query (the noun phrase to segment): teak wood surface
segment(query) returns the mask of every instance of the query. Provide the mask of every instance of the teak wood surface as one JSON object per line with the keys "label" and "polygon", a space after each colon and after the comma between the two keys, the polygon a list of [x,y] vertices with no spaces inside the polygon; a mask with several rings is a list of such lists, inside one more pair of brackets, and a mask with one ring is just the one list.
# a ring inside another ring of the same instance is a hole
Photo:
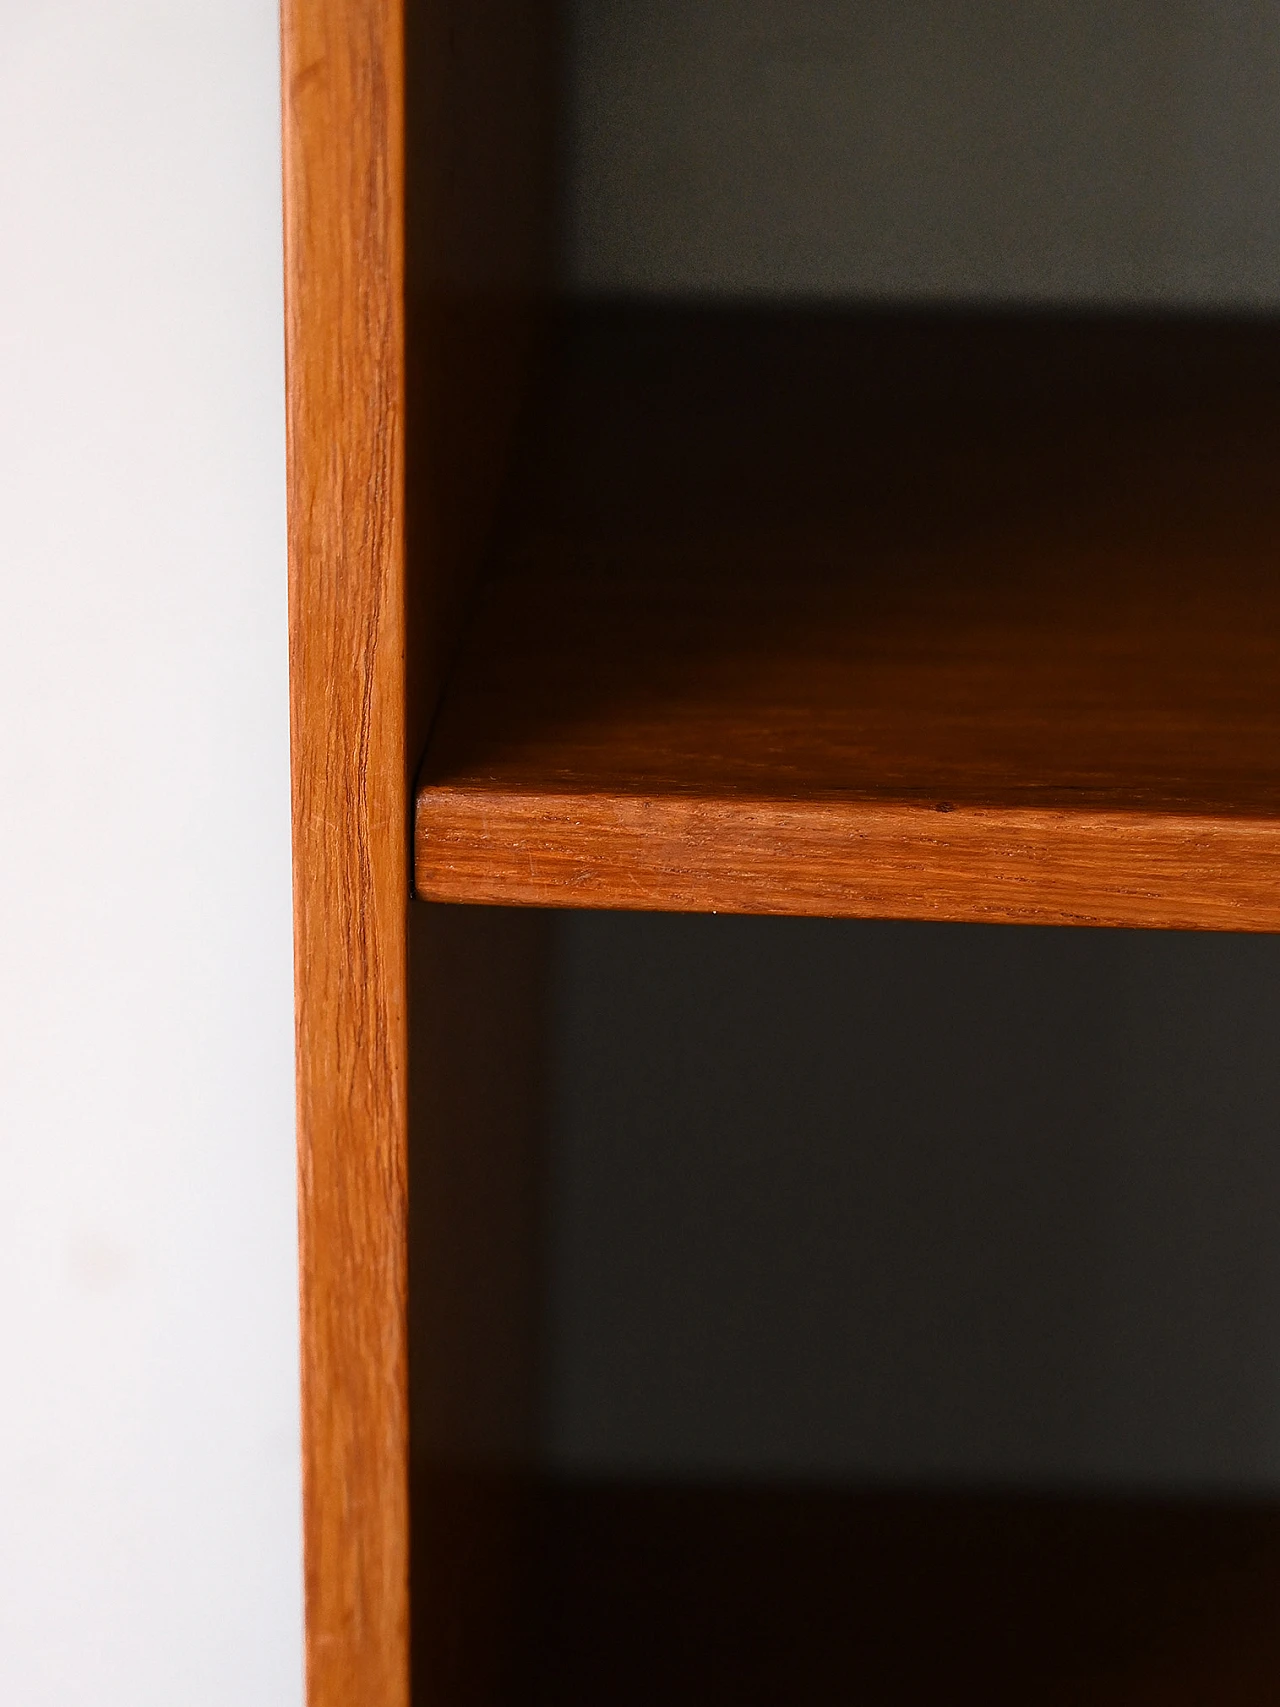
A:
{"label": "teak wood surface", "polygon": [[405,596],[404,48],[401,12],[393,0],[285,0],[283,30],[289,518],[307,1660],[310,1707],[408,1707],[408,1464],[406,1107],[408,1058],[406,912]]}
{"label": "teak wood surface", "polygon": [[526,464],[501,560],[441,709],[417,800],[416,883],[427,898],[564,905],[1257,930],[1280,928],[1280,333],[1268,325],[1039,316],[608,309],[580,312]]}
{"label": "teak wood surface", "polygon": [[[484,1698],[502,1688],[514,1528],[510,1470],[528,1430],[530,1192],[492,1187],[491,1167],[527,1177],[536,1085],[513,1063],[536,1025],[537,937],[493,919],[477,940],[464,922],[418,921],[411,946],[411,781],[470,582],[486,546],[512,429],[533,367],[550,249],[550,86],[555,44],[543,0],[433,0],[405,11],[400,0],[284,0],[282,16],[291,670],[307,1654],[309,1707],[392,1707]],[[410,1313],[420,1318],[414,1361],[424,1417],[414,1478],[430,1495],[410,1508]],[[425,1638],[410,1670],[410,1512],[414,1576],[440,1590],[441,1610],[413,1621]],[[507,1100],[462,1095],[459,1073],[489,1074],[497,1050],[508,1051]],[[409,1163],[429,1186],[414,1234],[428,1245],[409,1266]],[[492,1252],[482,1282],[464,1225]],[[411,955],[425,1019],[410,1013]],[[470,1574],[450,1571],[465,1551]]]}

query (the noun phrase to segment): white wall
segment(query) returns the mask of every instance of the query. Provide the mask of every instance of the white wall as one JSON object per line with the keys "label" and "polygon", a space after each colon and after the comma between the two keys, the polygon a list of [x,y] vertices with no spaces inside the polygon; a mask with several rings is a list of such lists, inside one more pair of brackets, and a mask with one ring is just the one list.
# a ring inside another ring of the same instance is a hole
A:
{"label": "white wall", "polygon": [[787,0],[574,0],[568,271],[580,289],[607,292],[894,296],[1108,302],[1280,304],[1280,6],[1265,0]]}
{"label": "white wall", "polygon": [[11,1707],[288,1707],[302,1697],[290,973],[277,38],[274,0],[5,0],[0,10],[0,1121],[0,1700]]}

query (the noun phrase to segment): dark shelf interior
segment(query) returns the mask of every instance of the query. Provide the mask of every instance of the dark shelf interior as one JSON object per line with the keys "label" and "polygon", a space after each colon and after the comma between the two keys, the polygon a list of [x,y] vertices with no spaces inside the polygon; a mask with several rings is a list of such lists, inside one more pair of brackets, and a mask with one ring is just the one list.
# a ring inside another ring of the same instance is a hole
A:
{"label": "dark shelf interior", "polygon": [[656,1700],[682,1707],[729,1701],[748,1707],[806,1707],[849,1702],[888,1707],[974,1701],[1010,1707],[1256,1707],[1272,1698],[1280,1660],[1280,1510],[1273,1506],[1146,1499],[792,1488],[573,1484],[545,1490],[537,1509],[538,1640],[533,1694],[540,1707],[648,1707]]}

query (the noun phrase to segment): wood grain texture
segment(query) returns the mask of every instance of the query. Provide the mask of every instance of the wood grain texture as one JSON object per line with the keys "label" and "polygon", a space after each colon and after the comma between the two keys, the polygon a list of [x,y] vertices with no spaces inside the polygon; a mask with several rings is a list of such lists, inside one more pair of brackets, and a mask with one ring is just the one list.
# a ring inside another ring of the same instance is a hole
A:
{"label": "wood grain texture", "polygon": [[[405,1707],[410,1695],[410,1500],[407,1297],[411,1034],[447,1076],[453,1100],[440,1085],[418,1090],[414,1162],[428,1186],[466,1178],[476,1139],[518,1150],[533,1116],[468,1116],[456,1080],[457,1060],[486,1075],[514,1039],[491,1037],[482,1061],[468,1018],[484,1007],[430,981],[466,972],[463,959],[427,952],[425,1018],[414,1020],[409,994],[411,778],[490,532],[514,426],[538,362],[551,246],[551,84],[556,40],[545,0],[285,0],[283,11],[290,577],[308,1689],[311,1707]],[[510,1581],[512,1516],[519,1497],[487,1461],[483,1498],[454,1496],[475,1482],[476,1453],[440,1465],[428,1451],[418,1471],[452,1491],[416,1512],[413,1550],[420,1582],[447,1584],[461,1647],[444,1614],[414,1620],[426,1643],[452,1644],[447,1662],[425,1651],[418,1666],[414,1697],[432,1704],[486,1699]],[[474,1252],[451,1234],[441,1202],[420,1218],[419,1364],[445,1392],[485,1395],[508,1412],[530,1413],[528,1355],[513,1348],[527,1312],[525,1203],[453,1192],[449,1205],[483,1224],[493,1248],[491,1317],[508,1320],[506,1336],[443,1334],[466,1291]],[[524,939],[483,959],[501,992],[514,990]],[[447,1564],[461,1548],[474,1563],[460,1590]],[[467,1414],[481,1436],[493,1425],[478,1397]]]}
{"label": "wood grain texture", "polygon": [[406,1090],[407,1068],[404,595],[403,35],[398,0],[285,0],[283,18],[291,638],[308,1699],[312,1707],[408,1707],[408,1412],[406,1326]]}
{"label": "wood grain texture", "polygon": [[416,886],[428,898],[541,904],[1265,930],[1280,926],[1280,334],[1267,323],[600,309],[582,314],[568,339],[559,389],[533,440],[502,558],[442,707],[417,799]]}
{"label": "wood grain texture", "polygon": [[1250,1707],[1273,1699],[1280,1660],[1280,1513],[1274,1504],[1217,1504],[1137,1499],[851,1491],[841,1488],[658,1486],[570,1484],[548,1490],[541,1505],[539,1567],[543,1609],[534,1699],[551,1707],[648,1707],[655,1701],[686,1707],[721,1701],[747,1707],[824,1707],[838,1701],[910,1707],[969,1701],[1014,1707]]}

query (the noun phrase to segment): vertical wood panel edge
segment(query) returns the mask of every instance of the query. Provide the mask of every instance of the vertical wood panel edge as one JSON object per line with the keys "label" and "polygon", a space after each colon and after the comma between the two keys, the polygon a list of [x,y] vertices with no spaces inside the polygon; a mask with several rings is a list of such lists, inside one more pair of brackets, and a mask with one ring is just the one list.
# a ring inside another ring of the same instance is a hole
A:
{"label": "vertical wood panel edge", "polygon": [[311,1707],[407,1707],[409,1692],[406,1289],[407,845],[404,660],[404,51],[401,0],[284,0],[282,12],[290,611],[308,1699]]}

